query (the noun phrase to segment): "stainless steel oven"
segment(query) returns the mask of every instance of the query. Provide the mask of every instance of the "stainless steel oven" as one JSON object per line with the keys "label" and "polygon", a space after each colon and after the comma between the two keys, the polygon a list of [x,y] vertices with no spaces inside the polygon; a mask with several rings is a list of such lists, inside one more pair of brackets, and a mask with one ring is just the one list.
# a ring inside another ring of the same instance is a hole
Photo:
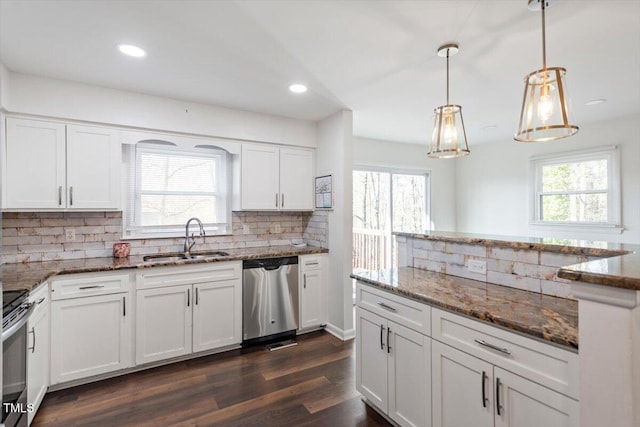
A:
{"label": "stainless steel oven", "polygon": [[28,426],[27,385],[27,322],[35,307],[33,303],[27,303],[28,294],[27,290],[3,291],[2,345],[3,343],[2,356],[3,361],[2,380],[2,422],[6,427],[23,426]]}

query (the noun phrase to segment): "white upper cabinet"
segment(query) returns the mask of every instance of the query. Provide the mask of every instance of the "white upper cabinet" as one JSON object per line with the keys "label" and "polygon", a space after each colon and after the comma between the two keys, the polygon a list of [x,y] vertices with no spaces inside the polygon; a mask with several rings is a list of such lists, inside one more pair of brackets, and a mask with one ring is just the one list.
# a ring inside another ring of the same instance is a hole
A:
{"label": "white upper cabinet", "polygon": [[48,210],[68,209],[89,210],[93,209],[110,210],[119,208],[119,198],[121,151],[118,131],[109,128],[69,125],[52,122],[11,118],[7,118],[6,123],[5,163],[3,169],[4,192],[3,209]]}
{"label": "white upper cabinet", "polygon": [[313,154],[311,150],[291,149],[283,149],[280,149],[280,174],[279,178],[281,195],[280,206],[280,210],[309,210],[314,208],[314,198],[313,179],[314,169]]}
{"label": "white upper cabinet", "polygon": [[312,210],[314,206],[313,181],[314,166],[312,149],[279,148],[265,144],[243,144],[242,149],[241,172],[241,210],[289,210],[293,211]]}
{"label": "white upper cabinet", "polygon": [[87,209],[107,209],[118,207],[120,179],[121,148],[118,139],[118,131],[106,128],[67,125],[67,204],[68,208]]}
{"label": "white upper cabinet", "polygon": [[6,141],[4,161],[4,208],[47,209],[57,209],[66,207],[65,158],[65,125],[58,123],[7,118]]}

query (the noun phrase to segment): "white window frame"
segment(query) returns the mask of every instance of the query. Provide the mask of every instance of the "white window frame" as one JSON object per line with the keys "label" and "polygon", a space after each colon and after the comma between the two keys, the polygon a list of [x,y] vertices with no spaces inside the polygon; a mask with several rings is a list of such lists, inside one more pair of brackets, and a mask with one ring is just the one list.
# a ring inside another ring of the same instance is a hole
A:
{"label": "white window frame", "polygon": [[[127,210],[131,210],[133,217],[130,223],[126,217],[123,229],[124,238],[129,239],[163,238],[184,237],[184,224],[179,224],[168,226],[140,226],[138,220],[141,216],[141,198],[142,194],[167,195],[204,195],[214,197],[225,202],[224,204],[218,204],[217,218],[225,217],[227,221],[223,223],[206,222],[206,219],[202,218],[206,235],[226,235],[231,234],[232,224],[229,171],[230,167],[228,153],[223,149],[211,146],[204,148],[180,147],[175,144],[158,140],[153,142],[139,142],[133,149],[134,153],[129,178],[131,180],[127,203]],[[177,156],[213,158],[218,162],[218,176],[217,191],[213,192],[148,191],[143,192],[141,186],[141,171],[139,167],[143,153],[168,154],[173,154]]]}
{"label": "white window frame", "polygon": [[[580,228],[598,231],[622,231],[621,218],[620,149],[616,145],[591,149],[530,157],[531,185],[531,216],[530,224],[534,226],[548,226],[554,228],[561,227]],[[569,221],[546,221],[542,219],[541,204],[542,195],[557,194],[579,194],[602,193],[598,190],[562,191],[542,192],[542,166],[588,161],[590,160],[607,160],[607,221],[603,222]]]}

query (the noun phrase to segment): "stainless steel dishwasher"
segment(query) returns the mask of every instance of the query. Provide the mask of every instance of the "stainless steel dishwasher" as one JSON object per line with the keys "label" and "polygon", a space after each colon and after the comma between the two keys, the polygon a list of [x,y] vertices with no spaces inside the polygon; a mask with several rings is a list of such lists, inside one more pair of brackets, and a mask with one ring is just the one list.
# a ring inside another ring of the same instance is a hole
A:
{"label": "stainless steel dishwasher", "polygon": [[243,345],[294,337],[298,326],[298,256],[292,257],[260,259],[243,261]]}

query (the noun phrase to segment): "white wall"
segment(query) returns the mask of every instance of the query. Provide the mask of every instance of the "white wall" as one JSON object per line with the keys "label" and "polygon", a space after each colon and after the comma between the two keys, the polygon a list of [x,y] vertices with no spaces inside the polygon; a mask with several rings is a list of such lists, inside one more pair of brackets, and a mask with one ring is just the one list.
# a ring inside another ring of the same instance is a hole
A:
{"label": "white wall", "polygon": [[4,108],[7,103],[8,91],[9,77],[9,73],[5,66],[0,62],[0,108]]}
{"label": "white wall", "polygon": [[[563,237],[640,244],[640,116],[634,115],[603,122],[582,125],[579,132],[572,137],[554,142],[522,144],[510,140],[471,147],[471,155],[460,160],[456,168],[457,231],[463,232],[508,235]],[[622,219],[625,230],[622,234],[614,232],[591,232],[580,230],[542,228],[529,225],[531,200],[529,158],[535,155],[563,152],[616,144],[621,150]]]}
{"label": "white wall", "polygon": [[349,277],[352,270],[352,145],[352,111],[341,111],[319,122],[317,128],[316,175],[319,176],[331,174],[333,178],[334,206],[332,210],[328,212],[328,242],[330,265],[328,293],[328,321],[327,330],[343,338],[350,338],[355,336],[353,321],[352,281]]}
{"label": "white wall", "polygon": [[73,82],[45,78],[9,72],[8,96],[2,106],[9,112],[39,115],[64,119],[70,119],[151,129],[283,144],[315,147],[316,129],[315,122],[232,109],[223,107],[148,95]]}
{"label": "white wall", "polygon": [[422,145],[392,142],[358,137],[353,138],[353,161],[354,167],[363,166],[372,166],[429,171],[431,179],[431,217],[433,229],[441,231],[456,231],[456,202],[455,191],[456,165],[459,159],[431,159],[427,157],[428,148]]}

